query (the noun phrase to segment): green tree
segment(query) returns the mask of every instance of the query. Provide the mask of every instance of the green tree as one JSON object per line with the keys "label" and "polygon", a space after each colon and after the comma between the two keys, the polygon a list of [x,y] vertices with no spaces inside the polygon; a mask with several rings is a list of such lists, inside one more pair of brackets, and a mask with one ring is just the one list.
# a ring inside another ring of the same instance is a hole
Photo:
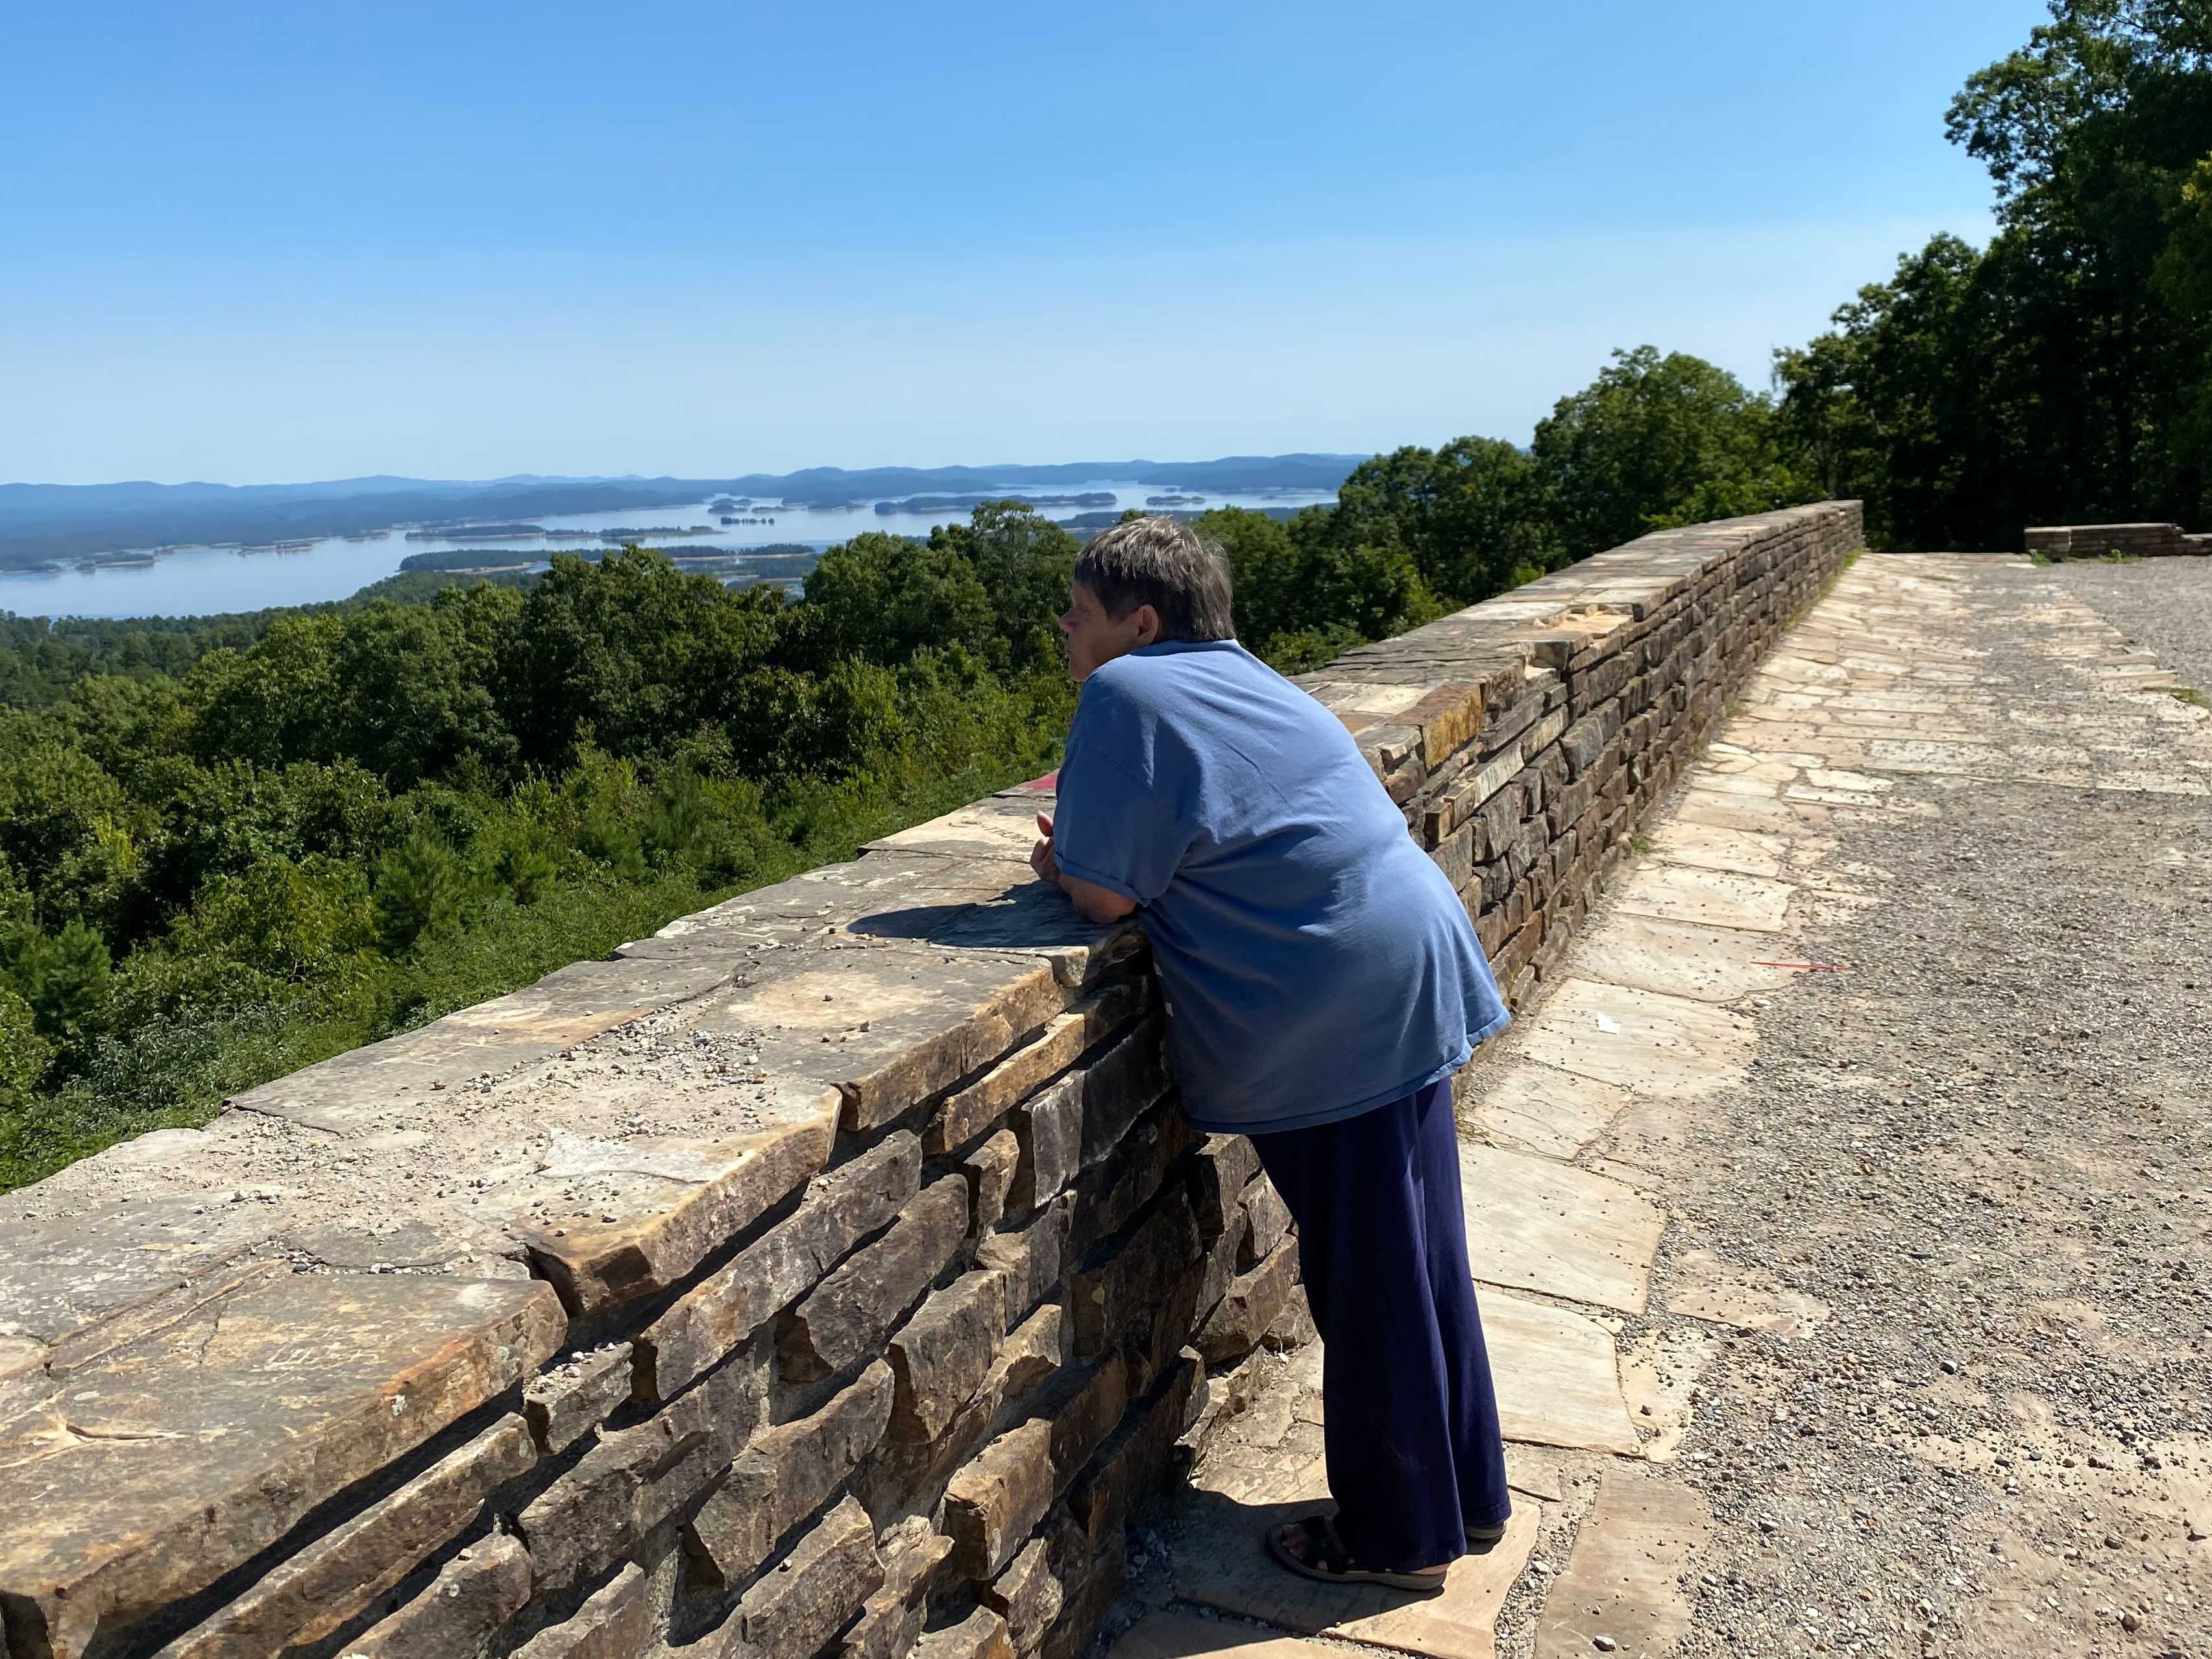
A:
{"label": "green tree", "polygon": [[772,835],[765,821],[759,791],[747,781],[714,777],[689,761],[667,767],[655,784],[642,825],[641,840],[649,857],[690,870],[710,882],[739,881],[763,866]]}
{"label": "green tree", "polygon": [[283,856],[265,857],[241,873],[215,876],[172,933],[171,946],[186,955],[222,955],[279,980],[299,980],[334,957],[367,948],[392,921],[396,887],[382,895],[383,905],[373,911],[364,869],[357,863],[312,854],[300,862]]}
{"label": "green tree", "polygon": [[1590,386],[1559,402],[1551,416],[1537,425],[1532,447],[1534,470],[1550,503],[1567,556],[1577,558],[1626,543],[1655,529],[1767,511],[1808,499],[1810,491],[1785,463],[1778,439],[1771,399],[1748,392],[1732,374],[1699,358],[1646,346],[1619,352]]}
{"label": "green tree", "polygon": [[374,912],[378,935],[387,951],[403,953],[423,937],[456,931],[467,915],[474,893],[468,870],[449,844],[428,828],[419,828],[377,862],[373,884]]}
{"label": "green tree", "polygon": [[290,616],[276,622],[259,641],[246,649],[220,648],[198,660],[184,684],[184,696],[191,715],[186,739],[194,756],[204,762],[235,760],[262,766],[280,766],[289,760],[318,757],[324,750],[331,710],[337,700],[331,659],[343,624],[337,616],[326,613]]}
{"label": "green tree", "polygon": [[748,665],[763,659],[775,641],[783,600],[773,587],[731,590],[709,576],[681,574],[663,555],[628,548],[593,565],[568,554],[556,556],[547,576],[521,603],[502,666],[503,713],[525,763],[561,769],[573,763],[586,740],[638,757],[664,752],[705,724],[730,718],[735,686]]}
{"label": "green tree", "polygon": [[1060,661],[1056,618],[1065,604],[1077,543],[1068,532],[1028,507],[1012,501],[980,504],[965,524],[939,525],[925,542],[877,532],[866,532],[827,552],[806,580],[804,602],[789,615],[781,660],[789,666],[821,675],[848,658],[896,668],[925,649],[957,647],[1000,673],[1024,673]]}
{"label": "green tree", "polygon": [[1478,602],[1533,578],[1563,561],[1563,550],[1538,471],[1528,453],[1503,441],[1463,436],[1433,450],[1409,446],[1362,464],[1344,483],[1329,522],[1331,540],[1341,546],[1394,546],[1405,548],[1428,587],[1447,605],[1459,606]]}
{"label": "green tree", "polygon": [[330,658],[332,693],[313,753],[287,757],[316,761],[350,757],[397,790],[446,773],[470,757],[502,773],[513,769],[520,750],[495,705],[491,684],[492,652],[466,638],[461,609],[380,603],[343,618]]}
{"label": "green tree", "polygon": [[0,1118],[21,1111],[44,1073],[52,1054],[52,1046],[37,1031],[33,1009],[12,985],[0,981]]}
{"label": "green tree", "polygon": [[561,845],[551,825],[524,807],[518,799],[483,837],[489,880],[506,891],[518,905],[532,905],[545,896],[561,873]]}
{"label": "green tree", "polygon": [[[1066,604],[1073,562],[1079,545],[1073,536],[1031,508],[1011,501],[981,504],[973,510],[969,524],[938,526],[932,531],[931,545],[947,548],[965,558],[993,608],[990,626],[977,653],[994,671],[1018,672],[1057,665],[1061,660],[1056,620]],[[957,643],[977,652],[977,641],[945,638],[929,642],[940,645]]]}
{"label": "green tree", "polygon": [[1382,638],[1432,618],[1440,610],[1408,550],[1394,538],[1368,544],[1338,535],[1331,509],[1310,509],[1286,525],[1263,514],[1239,509],[1215,509],[1195,520],[1195,528],[1221,545],[1231,564],[1239,635],[1253,650],[1286,672],[1301,672],[1363,641]]}
{"label": "green tree", "polygon": [[1298,553],[1284,521],[1260,512],[1237,508],[1216,508],[1201,514],[1193,524],[1199,533],[1221,548],[1230,565],[1237,634],[1249,647],[1264,655],[1267,642],[1298,625],[1304,601],[1297,585]]}
{"label": "green tree", "polygon": [[2208,439],[2212,437],[2212,20],[2198,0],[2058,0],[2023,48],[1972,76],[1948,112],[1949,136],[1988,166],[1997,195],[1999,232],[1984,251],[1942,237],[1837,313],[1832,332],[1778,359],[1785,428],[1807,444],[1832,492],[1863,495],[1881,538],[1913,546],[2016,547],[2024,524],[2152,518],[2201,522],[2208,511]]}
{"label": "green tree", "polygon": [[146,866],[146,844],[155,828],[149,815],[131,801],[117,780],[90,757],[57,738],[45,735],[0,766],[0,854],[17,873],[47,925],[84,916],[110,927],[124,923]]}
{"label": "green tree", "polygon": [[0,977],[0,1185],[7,1184],[9,1171],[26,1166],[25,1145],[39,1119],[45,1115],[38,1091],[52,1053],[52,1045],[37,1032],[33,1011],[10,983]]}
{"label": "green tree", "polygon": [[2003,526],[2036,507],[2021,488],[2018,421],[1988,390],[2018,371],[2000,344],[2005,301],[1982,254],[1954,237],[1938,236],[1919,253],[1903,257],[1890,283],[1869,286],[1834,314],[1832,331],[1777,356],[1779,431],[1796,452],[1802,472],[1823,496],[1862,498],[1867,505],[1869,535],[1878,544],[1909,547],[1976,547],[2003,544]]}
{"label": "green tree", "polygon": [[635,882],[644,878],[646,860],[641,824],[648,796],[633,761],[600,748],[587,732],[574,766],[565,779],[565,790],[573,805],[575,840],[579,850],[617,881]]}
{"label": "green tree", "polygon": [[52,935],[21,921],[0,936],[0,968],[33,1014],[38,1032],[58,1044],[70,1044],[86,1034],[109,989],[112,960],[104,939],[81,918],[72,918]]}
{"label": "green tree", "polygon": [[790,622],[785,655],[791,665],[812,673],[827,673],[838,663],[855,659],[883,665],[902,664],[924,647],[955,643],[979,652],[988,651],[999,611],[993,596],[966,549],[941,532],[926,544],[881,532],[867,532],[827,552],[805,580],[804,602]]}

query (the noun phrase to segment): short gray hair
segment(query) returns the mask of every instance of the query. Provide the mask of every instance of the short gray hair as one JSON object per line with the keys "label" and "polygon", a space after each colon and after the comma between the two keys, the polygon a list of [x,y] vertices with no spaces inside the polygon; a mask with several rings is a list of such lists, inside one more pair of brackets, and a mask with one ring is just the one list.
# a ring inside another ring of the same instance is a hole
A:
{"label": "short gray hair", "polygon": [[1204,641],[1234,638],[1231,578],[1223,551],[1185,523],[1163,514],[1125,521],[1103,531],[1080,550],[1074,563],[1073,580],[1092,591],[1109,616],[1119,621],[1141,605],[1152,605],[1161,620],[1161,640]]}

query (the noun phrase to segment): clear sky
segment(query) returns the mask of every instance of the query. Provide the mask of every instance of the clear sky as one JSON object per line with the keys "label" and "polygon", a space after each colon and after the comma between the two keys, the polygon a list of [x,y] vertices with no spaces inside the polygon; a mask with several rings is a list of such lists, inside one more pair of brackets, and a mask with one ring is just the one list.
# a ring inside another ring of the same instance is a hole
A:
{"label": "clear sky", "polygon": [[2025,41],[2039,0],[1617,0],[1111,4],[709,3],[263,3],[257,0],[0,4],[0,479],[264,482],[367,474],[672,473],[1384,448],[1474,432],[1522,441],[1555,398],[1589,381],[1613,348],[1646,342],[1706,356],[1763,386],[1771,349],[1814,332],[1832,309],[1937,229],[1988,235],[1987,176],[1942,139],[1942,109],[1965,76]]}

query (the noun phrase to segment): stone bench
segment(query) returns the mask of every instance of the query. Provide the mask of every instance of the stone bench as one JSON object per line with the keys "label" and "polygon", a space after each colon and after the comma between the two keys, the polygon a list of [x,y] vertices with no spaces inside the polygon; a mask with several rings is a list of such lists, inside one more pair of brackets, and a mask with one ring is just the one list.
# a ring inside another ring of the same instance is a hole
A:
{"label": "stone bench", "polygon": [[2024,532],[2027,552],[2052,559],[2100,558],[2115,555],[2124,558],[2212,554],[2212,534],[2190,534],[2173,524],[2136,523],[2115,525],[2031,527]]}

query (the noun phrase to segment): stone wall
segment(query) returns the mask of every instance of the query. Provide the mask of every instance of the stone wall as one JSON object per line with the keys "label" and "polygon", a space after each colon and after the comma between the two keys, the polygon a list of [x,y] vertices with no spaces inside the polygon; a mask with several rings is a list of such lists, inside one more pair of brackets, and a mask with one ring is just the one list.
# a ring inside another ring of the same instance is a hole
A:
{"label": "stone wall", "polygon": [[2212,554],[2212,534],[2189,534],[2174,524],[2136,524],[2030,527],[2025,531],[2026,551],[2058,561],[2071,557],[2101,558],[2112,554],[2130,557]]}
{"label": "stone wall", "polygon": [[[1085,925],[1024,863],[1048,779],[884,840],[860,857],[682,920],[650,940],[239,1097],[210,1128],[147,1134],[0,1200],[0,1619],[11,1659],[241,1659],[270,1655],[619,1659],[668,1653],[760,1659],[1061,1659],[1079,1650],[1122,1581],[1124,1517],[1176,1468],[1263,1351],[1305,1334],[1289,1219],[1243,1139],[1194,1137],[1178,1112],[1139,931]],[[1418,837],[1455,881],[1516,1004],[1540,988],[1626,842],[1759,653],[1861,540],[1855,503],[1658,534],[1337,663],[1307,683],[1352,728]]]}
{"label": "stone wall", "polygon": [[1601,884],[1629,854],[1629,834],[1709,734],[1727,699],[1781,630],[1864,542],[1860,504],[1846,501],[1653,534],[1400,637],[1357,649],[1300,682],[1344,720],[1407,814],[1409,829],[1458,885],[1509,1001],[1518,1009],[1555,967]]}

